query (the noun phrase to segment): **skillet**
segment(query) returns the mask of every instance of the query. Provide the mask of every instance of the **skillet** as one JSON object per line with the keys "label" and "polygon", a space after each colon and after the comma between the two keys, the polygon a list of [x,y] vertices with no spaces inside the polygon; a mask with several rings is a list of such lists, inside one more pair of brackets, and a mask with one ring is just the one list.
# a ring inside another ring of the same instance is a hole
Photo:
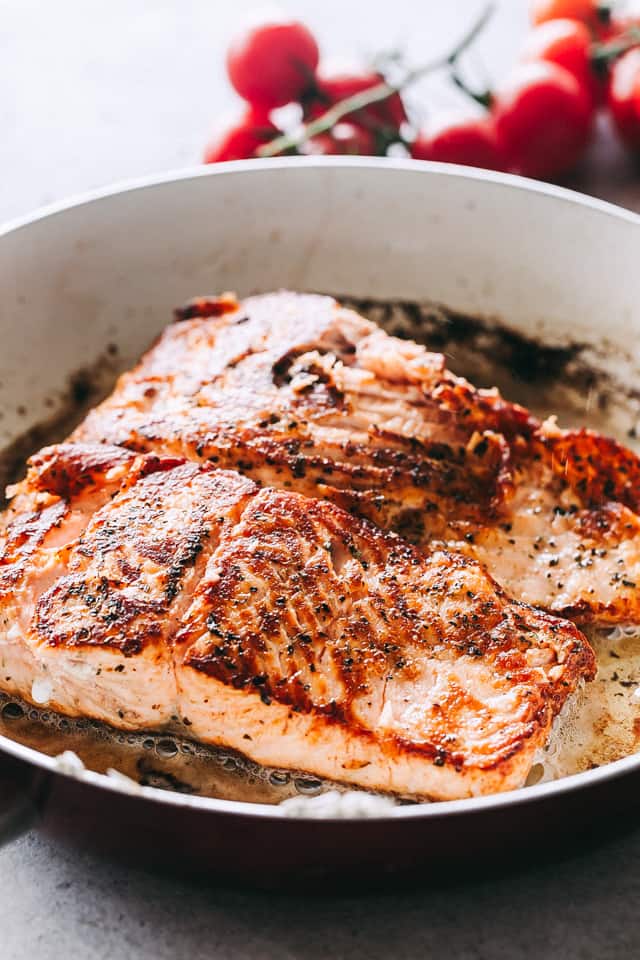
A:
{"label": "skillet", "polygon": [[[637,332],[640,328],[640,217],[615,207],[560,189],[507,176],[432,164],[355,158],[240,162],[158,178],[91,195],[9,225],[0,236],[1,327],[4,344],[0,356],[0,447],[11,451],[1,462],[6,475],[38,444],[65,431],[64,411],[97,400],[119,370],[130,366],[168,320],[172,307],[196,294],[232,289],[241,295],[285,287],[384,300],[435,301],[462,313],[506,322],[512,335],[541,340],[552,351],[589,351],[600,358],[610,382],[631,384],[640,364]],[[632,808],[640,778],[640,756],[631,756],[577,775],[493,797],[390,808],[367,817],[297,814],[269,804],[189,795],[69,767],[15,738],[7,722],[0,737],[0,835],[6,840],[38,819],[49,832],[132,860],[275,885],[362,877],[397,878],[410,872],[433,874],[445,864],[493,863],[504,855],[551,848],[606,819],[609,823]]]}

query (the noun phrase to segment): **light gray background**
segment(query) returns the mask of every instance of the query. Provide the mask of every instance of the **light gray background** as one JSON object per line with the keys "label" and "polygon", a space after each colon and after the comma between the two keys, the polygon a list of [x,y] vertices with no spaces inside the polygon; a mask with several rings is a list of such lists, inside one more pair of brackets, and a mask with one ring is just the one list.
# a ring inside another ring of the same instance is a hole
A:
{"label": "light gray background", "polygon": [[[7,960],[170,958],[374,958],[378,957],[533,958],[630,958],[640,952],[640,829],[547,865],[526,868],[492,879],[456,882],[441,889],[433,877],[425,890],[377,895],[280,897],[224,889],[136,872],[61,848],[33,832],[0,852],[0,959]],[[29,212],[33,207],[124,178],[197,163],[204,143],[224,113],[239,109],[221,72],[226,41],[253,5],[239,0],[0,0],[0,221]],[[332,57],[366,54],[404,42],[414,62],[447,48],[480,5],[470,0],[356,0],[290,0],[287,9],[307,19]],[[640,210],[640,172],[615,146],[599,143],[573,182],[579,188]],[[526,4],[520,0],[504,0],[469,66],[477,75],[500,76],[514,57],[526,27]],[[457,102],[436,83],[416,90],[413,97],[418,106],[428,98],[437,111]]]}

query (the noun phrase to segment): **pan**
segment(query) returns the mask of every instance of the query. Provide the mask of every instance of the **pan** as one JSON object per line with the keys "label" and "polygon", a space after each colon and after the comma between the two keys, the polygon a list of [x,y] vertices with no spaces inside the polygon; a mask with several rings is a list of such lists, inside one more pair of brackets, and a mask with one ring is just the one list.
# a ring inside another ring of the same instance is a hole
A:
{"label": "pan", "polygon": [[[197,294],[231,290],[241,295],[282,288],[328,292],[393,313],[392,304],[404,304],[416,327],[465,330],[461,352],[473,367],[475,343],[506,343],[504,376],[517,375],[541,408],[561,391],[595,398],[596,414],[610,419],[619,433],[634,429],[638,404],[634,386],[640,366],[640,219],[632,213],[565,190],[504,175],[412,161],[348,158],[237,162],[158,178],[83,197],[7,226],[0,235],[1,349],[0,354],[0,480],[12,478],[23,458],[41,443],[64,436],[74,419],[108,390],[118,371],[130,366],[169,319],[172,307]],[[632,813],[640,777],[640,755],[632,754],[565,778],[490,797],[429,804],[342,806],[274,804],[277,793],[249,803],[227,786],[214,797],[200,795],[164,768],[137,778],[105,773],[105,763],[84,766],[46,737],[34,740],[33,729],[51,718],[34,717],[25,725],[25,707],[7,701],[0,704],[0,836],[6,841],[33,824],[67,841],[137,862],[277,886],[328,880],[343,883],[374,876],[386,883],[408,875],[433,876],[445,866],[484,864],[547,849]],[[226,756],[211,760],[241,767],[242,760]],[[156,757],[161,746],[150,736],[147,746]],[[74,730],[74,745],[85,736],[82,728]]]}

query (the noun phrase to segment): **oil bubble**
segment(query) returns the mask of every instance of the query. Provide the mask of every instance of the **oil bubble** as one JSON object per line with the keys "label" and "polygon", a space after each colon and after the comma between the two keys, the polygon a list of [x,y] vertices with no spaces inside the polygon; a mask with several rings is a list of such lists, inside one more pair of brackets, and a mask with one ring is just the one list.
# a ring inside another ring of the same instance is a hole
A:
{"label": "oil bubble", "polygon": [[2,718],[8,720],[13,720],[22,718],[25,712],[23,708],[20,704],[13,702],[9,702],[2,708]]}
{"label": "oil bubble", "polygon": [[287,772],[275,770],[270,773],[269,778],[269,782],[274,786],[284,786],[289,783],[290,776]]}
{"label": "oil bubble", "polygon": [[311,778],[300,778],[302,777],[294,779],[294,785],[296,789],[300,794],[310,796],[319,794],[322,790],[322,785],[321,781]]}

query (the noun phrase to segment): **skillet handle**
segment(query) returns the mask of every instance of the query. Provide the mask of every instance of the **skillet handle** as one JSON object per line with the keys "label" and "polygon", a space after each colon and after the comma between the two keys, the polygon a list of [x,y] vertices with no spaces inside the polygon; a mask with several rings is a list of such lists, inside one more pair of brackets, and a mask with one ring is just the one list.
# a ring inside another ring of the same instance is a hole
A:
{"label": "skillet handle", "polygon": [[47,794],[49,775],[35,767],[6,754],[0,753],[0,845],[8,842],[20,834],[27,831],[39,816]]}

